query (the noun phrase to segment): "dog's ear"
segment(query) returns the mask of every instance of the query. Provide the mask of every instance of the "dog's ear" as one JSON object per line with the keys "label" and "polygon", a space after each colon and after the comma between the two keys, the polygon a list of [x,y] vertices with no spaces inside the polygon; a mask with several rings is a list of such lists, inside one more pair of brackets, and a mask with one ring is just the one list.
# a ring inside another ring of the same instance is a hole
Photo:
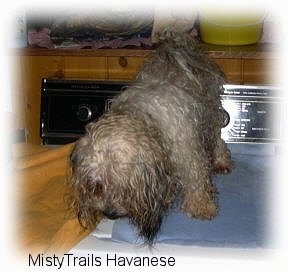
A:
{"label": "dog's ear", "polygon": [[[130,199],[131,203],[131,211],[132,213],[130,217],[131,222],[136,225],[139,230],[139,234],[144,240],[144,242],[152,245],[161,226],[163,217],[163,203],[159,202],[159,196],[157,187],[159,187],[159,181],[161,182],[154,169],[146,163],[140,163],[135,166],[133,170],[133,180],[129,180],[131,184],[137,184],[137,191],[141,191],[141,194],[137,194],[133,195]],[[158,208],[162,206],[162,209]]]}
{"label": "dog's ear", "polygon": [[133,170],[133,180],[129,182],[135,186],[137,183],[137,191],[142,192],[139,194],[134,194],[130,200],[132,213],[130,217],[131,222],[138,227],[140,236],[144,239],[145,243],[152,244],[154,241],[162,223],[163,217],[168,211],[175,199],[177,194],[176,185],[172,180],[170,170],[168,170],[166,163],[162,161],[158,161],[151,161],[137,164]]}

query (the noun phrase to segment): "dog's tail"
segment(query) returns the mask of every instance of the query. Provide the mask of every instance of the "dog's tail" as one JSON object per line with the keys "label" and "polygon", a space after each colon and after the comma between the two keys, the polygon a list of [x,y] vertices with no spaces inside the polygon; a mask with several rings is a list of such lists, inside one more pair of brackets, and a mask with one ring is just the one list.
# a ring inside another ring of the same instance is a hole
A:
{"label": "dog's tail", "polygon": [[184,32],[179,32],[179,30],[176,30],[173,26],[169,26],[165,28],[160,32],[156,33],[157,37],[158,44],[160,45],[168,41],[169,42],[174,41],[175,44],[178,44],[178,46],[187,46],[187,42],[188,43],[190,47],[192,42],[192,46],[199,48],[198,43],[198,42],[195,37],[194,37],[186,31]]}
{"label": "dog's tail", "polygon": [[209,88],[209,84],[215,90],[211,92],[215,92],[218,85],[221,91],[223,84],[225,84],[225,78],[223,72],[219,68],[215,62],[210,59],[204,51],[200,42],[188,32],[183,32],[175,31],[171,26],[158,33],[159,49],[158,51],[166,52],[168,59],[173,60],[174,64],[179,66],[182,70],[186,72],[189,77],[193,77],[194,81],[199,83],[200,90],[204,85]]}

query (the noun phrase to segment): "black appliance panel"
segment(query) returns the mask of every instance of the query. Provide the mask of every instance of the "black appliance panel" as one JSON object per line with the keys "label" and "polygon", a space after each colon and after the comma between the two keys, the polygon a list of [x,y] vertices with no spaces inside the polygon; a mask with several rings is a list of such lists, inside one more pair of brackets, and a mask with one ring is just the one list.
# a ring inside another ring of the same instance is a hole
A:
{"label": "black appliance panel", "polygon": [[86,124],[99,118],[104,112],[108,110],[110,104],[113,98],[126,88],[128,83],[122,82],[118,82],[82,80],[70,80],[48,79],[44,78],[42,81],[41,98],[41,114],[40,135],[44,144],[65,144],[74,141],[84,134]]}

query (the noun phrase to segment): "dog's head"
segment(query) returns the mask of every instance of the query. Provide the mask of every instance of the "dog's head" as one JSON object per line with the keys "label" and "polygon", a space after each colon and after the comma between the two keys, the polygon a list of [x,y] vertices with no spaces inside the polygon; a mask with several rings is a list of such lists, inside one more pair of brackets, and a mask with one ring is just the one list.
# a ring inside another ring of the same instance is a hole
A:
{"label": "dog's head", "polygon": [[94,123],[90,123],[86,128],[86,135],[77,142],[71,154],[71,177],[68,185],[73,189],[74,195],[71,205],[76,213],[81,224],[85,226],[93,226],[95,220],[94,216],[99,212],[111,219],[122,217],[128,217],[132,223],[138,227],[139,235],[143,237],[146,242],[152,243],[161,225],[163,216],[175,200],[179,187],[178,183],[171,173],[172,169],[167,148],[163,144],[160,133],[154,128],[147,128],[144,123],[125,115],[111,115],[107,114],[102,119]]}

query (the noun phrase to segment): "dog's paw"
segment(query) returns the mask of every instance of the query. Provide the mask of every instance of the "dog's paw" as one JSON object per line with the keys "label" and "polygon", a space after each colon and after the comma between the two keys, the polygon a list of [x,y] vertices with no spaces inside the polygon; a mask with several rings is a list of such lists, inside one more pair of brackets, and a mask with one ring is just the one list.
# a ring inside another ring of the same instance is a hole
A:
{"label": "dog's paw", "polygon": [[182,202],[181,210],[190,218],[205,219],[209,219],[209,220],[215,217],[218,213],[218,207],[216,203],[213,199],[204,199],[201,201],[197,202],[194,200],[190,199],[184,199],[183,204]]}
{"label": "dog's paw", "polygon": [[227,160],[218,160],[214,161],[213,166],[213,168],[216,173],[223,174],[227,174],[231,172],[233,168],[233,162],[229,159],[225,159]]}

